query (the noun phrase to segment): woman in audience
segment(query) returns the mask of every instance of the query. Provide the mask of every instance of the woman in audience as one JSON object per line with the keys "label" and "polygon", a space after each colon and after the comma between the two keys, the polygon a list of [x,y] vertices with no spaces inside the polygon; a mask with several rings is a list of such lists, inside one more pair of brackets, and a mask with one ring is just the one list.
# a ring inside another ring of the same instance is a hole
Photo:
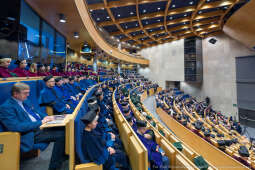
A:
{"label": "woman in audience", "polygon": [[0,77],[5,78],[11,77],[15,77],[17,75],[13,73],[8,68],[11,62],[11,58],[6,56],[0,56]]}
{"label": "woman in audience", "polygon": [[100,133],[94,130],[98,124],[97,120],[99,118],[97,114],[94,110],[90,110],[92,111],[87,112],[84,117],[81,118],[81,120],[85,125],[85,129],[83,130],[82,137],[82,145],[83,153],[85,157],[85,159],[91,162],[94,162],[99,165],[103,164],[103,169],[106,170],[115,170],[116,168],[115,162],[116,163],[117,162],[122,168],[123,169],[129,169],[126,155],[122,152],[114,149],[113,147],[107,147],[107,143]]}
{"label": "woman in audience", "polygon": [[20,59],[22,60],[18,60],[14,63],[17,65],[17,69],[16,67],[13,71],[18,77],[29,77],[30,75],[29,76],[29,72],[30,71],[26,70],[27,63],[25,59]]}
{"label": "woman in audience", "polygon": [[51,69],[49,65],[45,65],[45,73],[46,71],[47,75],[51,75],[50,70],[51,72]]}
{"label": "woman in audience", "polygon": [[29,75],[30,77],[34,77],[38,76],[37,71],[37,64],[36,63],[32,63],[30,66],[29,71]]}
{"label": "woman in audience", "polygon": [[38,67],[38,76],[48,76],[47,72],[46,74],[45,66],[43,64],[39,64]]}

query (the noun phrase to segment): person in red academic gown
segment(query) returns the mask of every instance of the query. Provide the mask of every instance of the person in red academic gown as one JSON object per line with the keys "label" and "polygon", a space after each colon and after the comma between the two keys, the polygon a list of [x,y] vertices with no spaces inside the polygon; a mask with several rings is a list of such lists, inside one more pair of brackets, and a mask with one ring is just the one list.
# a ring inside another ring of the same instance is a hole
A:
{"label": "person in red academic gown", "polygon": [[30,77],[34,77],[38,76],[37,68],[37,64],[36,63],[32,63],[30,66],[29,71],[29,75]]}
{"label": "person in red academic gown", "polygon": [[11,62],[11,58],[6,56],[0,56],[0,77],[5,78],[11,77],[15,77],[16,75],[9,70],[8,67],[9,66]]}
{"label": "person in red academic gown", "polygon": [[18,65],[19,66],[12,71],[19,77],[29,77],[29,71],[28,71],[25,69],[27,65],[27,63],[25,59],[20,59],[22,60],[18,60],[14,63]]}

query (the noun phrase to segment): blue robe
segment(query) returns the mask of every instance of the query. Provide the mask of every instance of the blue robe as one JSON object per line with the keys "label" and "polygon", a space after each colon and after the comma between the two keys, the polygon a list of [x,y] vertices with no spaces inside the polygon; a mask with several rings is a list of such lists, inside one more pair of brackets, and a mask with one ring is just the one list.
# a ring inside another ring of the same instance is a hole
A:
{"label": "blue robe", "polygon": [[90,131],[91,132],[84,130],[82,134],[82,146],[83,152],[85,159],[89,162],[93,162],[99,165],[103,164],[103,169],[106,170],[114,170],[115,168],[115,160],[114,156],[110,155],[107,149],[106,141],[104,139],[102,135],[94,130]]}
{"label": "blue robe", "polygon": [[69,97],[69,93],[66,91],[65,90],[63,86],[56,86],[58,85],[54,86],[54,90],[55,90],[58,97],[58,98],[63,99],[64,102],[70,105],[73,110],[74,110],[76,106],[77,106],[79,102],[72,99],[70,95]]}
{"label": "blue robe", "polygon": [[51,105],[55,111],[59,114],[63,113],[70,114],[74,111],[71,109],[67,109],[66,106],[67,103],[65,101],[58,97],[58,96],[54,88],[45,87],[41,92],[40,94],[39,103],[42,104],[47,105]]}
{"label": "blue robe", "polygon": [[157,145],[153,140],[149,140],[147,139],[142,135],[140,135],[136,130],[136,133],[139,138],[144,145],[147,149],[148,153],[148,158],[151,163],[152,170],[153,168],[162,170],[170,168],[169,167],[169,161],[167,157],[161,155],[161,153],[156,151]]}

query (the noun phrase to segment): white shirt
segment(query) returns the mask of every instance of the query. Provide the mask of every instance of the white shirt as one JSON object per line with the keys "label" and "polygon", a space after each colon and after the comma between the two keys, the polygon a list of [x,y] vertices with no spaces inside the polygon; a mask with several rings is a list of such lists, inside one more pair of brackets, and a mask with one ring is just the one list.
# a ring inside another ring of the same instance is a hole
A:
{"label": "white shirt", "polygon": [[[21,107],[28,115],[32,122],[36,122],[37,121],[32,115],[27,112],[23,105],[23,102],[13,97],[13,98]],[[40,117],[38,114],[37,115]]]}

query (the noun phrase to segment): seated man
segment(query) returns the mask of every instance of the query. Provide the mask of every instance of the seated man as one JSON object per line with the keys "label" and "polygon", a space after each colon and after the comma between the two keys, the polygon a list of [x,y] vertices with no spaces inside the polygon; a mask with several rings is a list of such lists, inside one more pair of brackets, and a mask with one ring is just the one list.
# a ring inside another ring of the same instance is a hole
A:
{"label": "seated man", "polygon": [[96,128],[97,124],[98,117],[97,113],[93,110],[87,112],[81,119],[85,125],[85,128],[82,134],[82,147],[85,158],[86,159],[91,162],[95,162],[97,165],[103,164],[103,169],[106,170],[115,170],[116,166],[115,165],[116,162],[121,165],[122,168],[128,168],[128,163],[126,155],[122,152],[114,149],[115,148],[109,147],[107,145],[107,141],[103,138],[101,134],[94,130]]}
{"label": "seated man", "polygon": [[136,122],[137,129],[136,133],[139,138],[144,145],[147,149],[148,153],[148,158],[151,164],[151,169],[157,169],[164,170],[169,168],[169,160],[165,155],[165,154],[153,140],[151,136],[153,135],[148,135],[148,133],[146,133],[147,129],[146,128],[147,124],[146,121],[139,120],[137,121]]}
{"label": "seated man", "polygon": [[[65,160],[65,134],[64,130],[48,128],[50,129],[40,130],[39,128],[41,125],[53,120],[53,117],[49,116],[48,117],[46,113],[42,113],[31,106],[27,100],[26,100],[29,95],[30,89],[28,85],[24,83],[16,83],[12,88],[11,92],[13,96],[0,106],[0,121],[3,125],[6,131],[20,132],[21,136],[21,152],[27,152],[31,150],[36,148],[39,143],[44,143],[55,142],[50,163],[49,168],[51,170],[53,170],[61,167],[61,163]],[[39,149],[42,149],[39,145]]]}
{"label": "seated man", "polygon": [[54,88],[55,84],[55,81],[52,75],[51,75],[49,76],[48,76],[43,79],[46,85],[46,86],[41,92],[39,100],[40,105],[48,106],[52,106],[54,110],[55,113],[60,114],[70,114],[72,113],[74,108],[71,108],[70,105],[68,105],[66,101],[65,101],[61,98],[59,98]]}

